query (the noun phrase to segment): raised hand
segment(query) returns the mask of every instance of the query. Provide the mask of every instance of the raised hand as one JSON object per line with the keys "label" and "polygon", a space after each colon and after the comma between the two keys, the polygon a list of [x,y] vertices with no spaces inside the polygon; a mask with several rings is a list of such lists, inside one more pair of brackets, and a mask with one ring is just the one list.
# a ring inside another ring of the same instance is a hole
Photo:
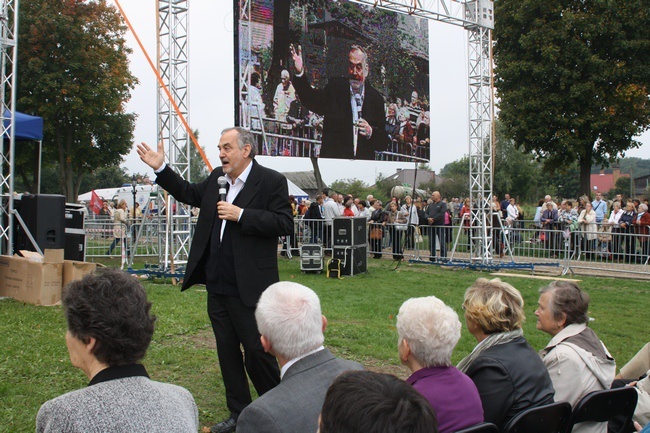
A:
{"label": "raised hand", "polygon": [[137,145],[137,152],[141,160],[149,166],[155,170],[159,169],[162,165],[164,161],[164,146],[161,140],[158,144],[157,148],[157,152],[150,148],[147,144],[143,142]]}
{"label": "raised hand", "polygon": [[297,45],[297,51],[293,44],[290,44],[290,52],[294,63],[294,67],[297,74],[301,74],[303,70],[304,65],[303,64],[302,52],[301,47],[300,45]]}

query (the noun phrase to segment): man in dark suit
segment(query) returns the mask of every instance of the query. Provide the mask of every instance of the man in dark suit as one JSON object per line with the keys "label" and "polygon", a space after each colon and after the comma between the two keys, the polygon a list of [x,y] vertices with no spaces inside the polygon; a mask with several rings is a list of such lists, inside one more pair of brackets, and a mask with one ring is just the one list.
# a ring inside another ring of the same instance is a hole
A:
{"label": "man in dark suit", "polygon": [[315,89],[311,87],[304,68],[301,47],[294,48],[292,44],[290,50],[294,61],[295,75],[293,84],[304,106],[316,113],[324,116],[322,143],[320,157],[329,158],[375,160],[375,151],[387,151],[389,139],[385,129],[385,120],[384,101],[379,92],[366,82],[369,71],[366,52],[361,46],[353,45],[348,55],[349,65],[348,70],[349,78],[330,78],[324,89]]}
{"label": "man in dark suit", "polygon": [[[144,143],[138,146],[139,157],[157,173],[156,182],[180,201],[201,208],[191,248],[182,289],[185,290],[195,284],[206,284],[208,312],[216,339],[218,357],[226,391],[226,400],[230,415],[228,419],[212,427],[212,432],[225,433],[235,431],[238,415],[251,401],[246,371],[260,396],[272,388],[280,381],[278,364],[272,356],[265,352],[260,342],[254,315],[255,306],[264,289],[279,280],[277,261],[277,236],[293,235],[293,221],[286,178],[279,173],[259,165],[254,159],[255,153],[254,138],[250,132],[241,128],[230,128],[223,132],[218,145],[222,166],[214,170],[203,183],[192,184],[184,180],[165,164],[163,144],[159,144],[157,153]],[[220,201],[218,179],[221,175],[226,179],[227,193],[225,201]],[[240,346],[244,349],[243,357]]]}
{"label": "man in dark suit", "polygon": [[434,191],[431,198],[433,202],[428,207],[426,212],[428,224],[431,226],[429,233],[430,261],[435,261],[436,253],[436,236],[440,244],[440,258],[446,258],[445,216],[447,209],[446,203],[442,201],[440,193],[438,191]]}
{"label": "man in dark suit", "polygon": [[244,409],[239,418],[237,426],[237,433],[292,433],[315,432],[318,427],[318,417],[328,388],[334,379],[342,372],[352,370],[363,370],[362,366],[358,363],[337,358],[328,350],[323,347],[323,332],[327,324],[326,318],[322,316],[319,298],[312,290],[298,283],[283,281],[272,285],[261,295],[255,314],[263,348],[276,356],[282,369],[282,379],[279,385],[256,400]]}

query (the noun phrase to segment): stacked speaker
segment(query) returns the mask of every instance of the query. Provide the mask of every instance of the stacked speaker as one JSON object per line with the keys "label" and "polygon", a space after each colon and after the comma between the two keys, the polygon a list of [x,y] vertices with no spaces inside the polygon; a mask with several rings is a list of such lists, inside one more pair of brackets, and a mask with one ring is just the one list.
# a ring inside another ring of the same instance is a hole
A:
{"label": "stacked speaker", "polygon": [[355,218],[346,217],[342,218],[333,218],[332,235],[333,258],[337,258],[341,260],[341,275],[345,275],[352,276],[357,274],[366,272],[367,268],[367,220],[363,217]]}

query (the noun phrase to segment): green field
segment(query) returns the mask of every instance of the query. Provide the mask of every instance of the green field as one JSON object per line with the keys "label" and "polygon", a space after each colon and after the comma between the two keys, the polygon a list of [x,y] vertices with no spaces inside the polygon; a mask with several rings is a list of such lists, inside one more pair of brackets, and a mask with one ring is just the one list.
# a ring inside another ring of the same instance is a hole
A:
{"label": "green field", "polygon": [[[396,349],[395,317],[402,302],[411,297],[435,295],[459,312],[464,291],[475,279],[490,274],[461,270],[441,269],[434,266],[402,264],[396,271],[392,261],[369,259],[369,273],[339,280],[327,279],[324,274],[301,274],[298,259],[279,258],[281,279],[299,282],[315,290],[321,298],[323,313],[329,320],[325,344],[340,356],[356,360],[370,369],[393,373],[404,378],[407,372],[399,365]],[[0,432],[34,431],[36,413],[43,402],[66,392],[83,387],[88,383],[81,371],[71,367],[65,344],[65,321],[60,307],[35,307],[4,298],[0,304]],[[191,391],[197,401],[201,425],[211,425],[227,416],[223,387],[214,348],[214,339],[206,312],[206,292],[198,287],[179,293],[180,288],[161,282],[145,282],[158,321],[155,335],[144,363],[153,379],[178,384]],[[591,326],[605,343],[619,365],[624,365],[648,339],[647,328],[650,317],[650,300],[648,282],[629,279],[601,278],[582,278],[580,284],[591,296]],[[534,312],[540,287],[548,282],[542,280],[513,277],[501,277],[522,291],[526,304],[525,335],[536,350],[542,348],[551,337],[536,330]],[[453,362],[457,362],[473,348],[475,341],[464,327],[461,339],[454,353]]]}

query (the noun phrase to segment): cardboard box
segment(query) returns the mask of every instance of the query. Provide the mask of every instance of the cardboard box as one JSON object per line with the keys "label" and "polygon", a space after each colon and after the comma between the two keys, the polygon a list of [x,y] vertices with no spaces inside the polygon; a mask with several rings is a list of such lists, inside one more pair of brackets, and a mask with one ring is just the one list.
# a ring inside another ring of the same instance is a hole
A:
{"label": "cardboard box", "polygon": [[0,296],[8,296],[20,301],[40,305],[53,305],[59,302],[61,298],[61,288],[63,277],[63,249],[59,250],[46,250],[44,257],[37,253],[25,251],[19,252],[25,257],[13,256],[0,256]]}
{"label": "cardboard box", "polygon": [[64,260],[63,265],[63,272],[62,287],[65,287],[69,282],[82,279],[85,275],[94,273],[97,267],[96,263],[85,262],[68,260]]}

